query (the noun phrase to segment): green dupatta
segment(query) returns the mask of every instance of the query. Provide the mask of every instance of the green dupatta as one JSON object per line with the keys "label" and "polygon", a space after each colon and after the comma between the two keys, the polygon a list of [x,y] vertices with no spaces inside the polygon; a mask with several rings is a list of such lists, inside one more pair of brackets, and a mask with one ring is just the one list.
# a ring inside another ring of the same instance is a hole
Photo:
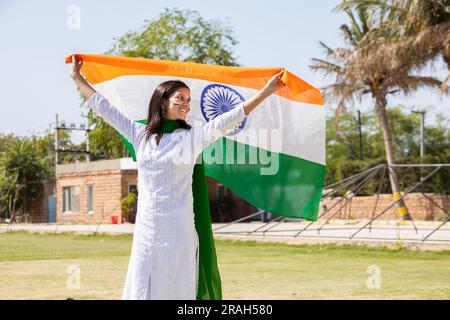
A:
{"label": "green dupatta", "polygon": [[[199,260],[198,281],[197,300],[222,300],[221,279],[217,263],[217,259],[212,230],[208,191],[205,174],[204,166],[203,162],[195,164],[193,172],[193,181],[192,185],[195,226],[199,240]],[[181,127],[176,120],[164,120],[162,133],[170,133]]]}

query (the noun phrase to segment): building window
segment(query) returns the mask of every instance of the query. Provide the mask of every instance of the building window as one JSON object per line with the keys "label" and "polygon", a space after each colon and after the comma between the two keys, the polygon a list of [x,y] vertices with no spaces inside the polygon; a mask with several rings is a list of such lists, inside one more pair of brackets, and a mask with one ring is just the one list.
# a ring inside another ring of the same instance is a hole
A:
{"label": "building window", "polygon": [[63,212],[80,212],[80,187],[63,187]]}
{"label": "building window", "polygon": [[72,211],[71,196],[71,187],[63,187],[63,212],[70,212]]}
{"label": "building window", "polygon": [[93,213],[93,185],[88,185],[87,188],[87,212],[89,213]]}

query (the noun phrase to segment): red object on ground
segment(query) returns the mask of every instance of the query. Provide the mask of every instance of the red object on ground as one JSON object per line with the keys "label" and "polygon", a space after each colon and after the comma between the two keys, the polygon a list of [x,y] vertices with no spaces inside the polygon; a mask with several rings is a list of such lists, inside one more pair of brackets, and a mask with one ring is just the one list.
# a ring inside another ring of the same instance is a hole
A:
{"label": "red object on ground", "polygon": [[112,224],[118,224],[119,217],[117,216],[111,216],[111,220]]}

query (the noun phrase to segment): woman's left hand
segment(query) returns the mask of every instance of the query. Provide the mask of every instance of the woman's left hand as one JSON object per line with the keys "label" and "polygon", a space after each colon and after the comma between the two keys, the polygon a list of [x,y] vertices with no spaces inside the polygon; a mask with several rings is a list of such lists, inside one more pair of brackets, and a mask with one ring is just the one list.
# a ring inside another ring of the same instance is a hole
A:
{"label": "woman's left hand", "polygon": [[284,69],[282,70],[271,78],[264,87],[263,90],[264,93],[271,94],[276,91],[286,86],[286,84],[281,80],[281,76],[282,76],[285,70]]}

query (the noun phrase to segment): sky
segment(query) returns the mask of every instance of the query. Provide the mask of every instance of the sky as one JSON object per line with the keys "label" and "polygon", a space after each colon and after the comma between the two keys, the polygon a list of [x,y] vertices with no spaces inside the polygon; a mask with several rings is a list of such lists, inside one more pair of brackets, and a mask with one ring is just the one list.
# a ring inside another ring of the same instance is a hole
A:
{"label": "sky", "polygon": [[[127,32],[141,29],[145,24],[145,20],[154,19],[166,8],[194,9],[205,19],[220,20],[232,28],[234,36],[239,42],[234,48],[234,54],[241,65],[251,67],[284,67],[314,86],[320,88],[333,80],[310,70],[311,58],[324,58],[324,53],[319,44],[320,40],[332,47],[343,46],[343,40],[338,28],[348,21],[345,15],[332,9],[341,1],[335,0],[321,0],[315,1],[293,0],[262,1],[252,0],[203,1],[197,0],[149,0],[101,0],[97,1],[73,0],[49,1],[0,0],[0,110],[0,133],[6,134],[13,133],[20,136],[44,133],[55,120],[55,114],[59,113],[59,120],[80,123],[86,120],[80,116],[84,109],[73,81],[69,75],[71,66],[64,63],[64,58],[72,53],[102,54],[110,48],[114,40]],[[429,90],[420,90],[410,97],[399,95],[388,99],[389,105],[401,104],[410,109],[427,108],[426,122],[433,123],[438,112],[450,117],[450,98]],[[446,74],[445,65],[438,61],[433,69],[429,68],[423,72],[432,72],[442,80]],[[80,11],[80,24],[74,28],[70,23],[74,6]],[[354,107],[365,111],[373,105],[369,99]],[[334,105],[328,102],[324,105],[330,114]]]}

